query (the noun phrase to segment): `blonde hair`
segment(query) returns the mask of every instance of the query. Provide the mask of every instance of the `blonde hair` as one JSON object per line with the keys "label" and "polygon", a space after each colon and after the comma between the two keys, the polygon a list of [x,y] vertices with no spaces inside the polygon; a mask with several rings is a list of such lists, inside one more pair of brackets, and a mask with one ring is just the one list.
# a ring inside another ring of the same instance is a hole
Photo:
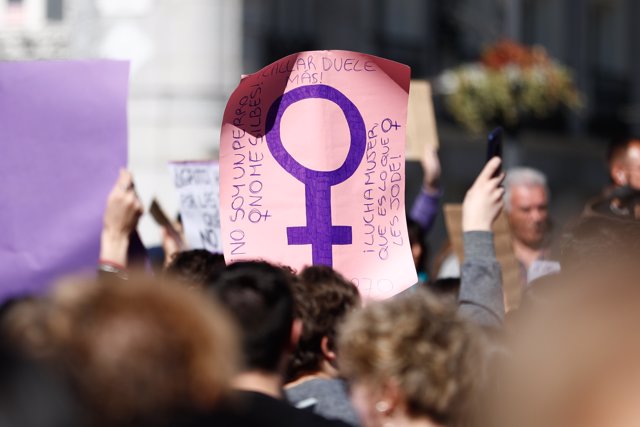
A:
{"label": "blonde hair", "polygon": [[475,350],[470,327],[457,317],[454,311],[426,293],[419,292],[405,297],[374,303],[350,316],[342,329],[339,339],[340,369],[347,379],[373,387],[382,387],[392,381],[397,384],[405,400],[409,415],[415,417],[426,416],[438,423],[453,424],[465,416],[474,387],[474,371],[473,366]]}

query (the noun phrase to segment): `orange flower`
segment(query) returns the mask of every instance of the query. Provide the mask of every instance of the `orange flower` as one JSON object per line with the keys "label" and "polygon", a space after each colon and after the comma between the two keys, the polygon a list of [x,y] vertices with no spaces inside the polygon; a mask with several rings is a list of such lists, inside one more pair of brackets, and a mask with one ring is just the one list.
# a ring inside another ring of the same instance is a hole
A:
{"label": "orange flower", "polygon": [[491,46],[484,51],[481,57],[481,62],[487,67],[491,69],[498,70],[503,68],[508,65],[515,65],[524,69],[529,68],[535,65],[541,65],[549,62],[548,56],[545,50],[540,47],[531,48],[517,43],[510,40],[504,39]]}

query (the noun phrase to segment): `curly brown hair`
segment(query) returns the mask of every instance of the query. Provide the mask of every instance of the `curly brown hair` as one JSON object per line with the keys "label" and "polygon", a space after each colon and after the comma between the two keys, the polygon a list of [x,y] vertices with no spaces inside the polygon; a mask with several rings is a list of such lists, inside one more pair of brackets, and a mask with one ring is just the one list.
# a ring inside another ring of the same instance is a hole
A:
{"label": "curly brown hair", "polygon": [[184,283],[188,285],[197,286],[203,288],[210,288],[214,282],[218,280],[220,276],[225,270],[225,261],[223,255],[218,253],[212,253],[206,250],[199,249],[177,252],[165,270],[165,274],[174,281]]}
{"label": "curly brown hair", "polygon": [[349,312],[360,305],[361,301],[357,287],[330,267],[322,266],[312,266],[304,269],[293,284],[296,317],[300,318],[303,324],[302,331],[297,347],[289,366],[288,379],[292,381],[306,374],[317,372],[320,368],[324,357],[321,345],[323,337],[327,337],[329,347],[335,350],[335,338],[338,326]]}
{"label": "curly brown hair", "polygon": [[440,424],[457,425],[467,416],[475,387],[475,369],[474,360],[477,353],[471,327],[456,316],[455,311],[427,293],[416,293],[394,299],[374,303],[350,315],[341,330],[338,340],[338,349],[340,353],[340,369],[347,379],[374,389],[387,385],[391,381],[397,384],[410,417],[426,417]]}

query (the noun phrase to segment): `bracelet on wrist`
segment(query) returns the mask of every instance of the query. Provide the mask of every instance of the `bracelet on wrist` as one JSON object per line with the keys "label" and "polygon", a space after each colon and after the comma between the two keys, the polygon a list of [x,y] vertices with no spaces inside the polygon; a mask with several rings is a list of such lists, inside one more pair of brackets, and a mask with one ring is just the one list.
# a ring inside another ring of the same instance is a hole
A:
{"label": "bracelet on wrist", "polygon": [[102,266],[109,266],[118,270],[125,271],[127,268],[123,265],[119,263],[104,259],[100,259],[99,261],[99,265]]}
{"label": "bracelet on wrist", "polygon": [[121,279],[126,280],[128,279],[128,274],[124,266],[117,263],[105,260],[99,260],[98,271],[100,273],[105,273],[109,275],[114,275]]}

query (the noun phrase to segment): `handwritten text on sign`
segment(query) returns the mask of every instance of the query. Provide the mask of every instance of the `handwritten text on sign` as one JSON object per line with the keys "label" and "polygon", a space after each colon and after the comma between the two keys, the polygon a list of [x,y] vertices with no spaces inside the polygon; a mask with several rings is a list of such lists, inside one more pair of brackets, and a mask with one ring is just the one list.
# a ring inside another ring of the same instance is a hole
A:
{"label": "handwritten text on sign", "polygon": [[217,163],[211,162],[185,162],[183,163],[171,163],[170,167],[173,175],[174,184],[179,196],[179,207],[187,243],[190,249],[205,249],[211,252],[222,252],[220,233],[219,188],[219,168]]}
{"label": "handwritten text on sign", "polygon": [[243,79],[229,101],[225,111],[220,145],[221,215],[226,262],[260,258],[298,268],[311,264],[332,266],[357,284],[365,297],[371,299],[385,298],[402,291],[417,281],[407,235],[404,202],[404,149],[409,79],[409,68],[403,65],[372,56],[347,51],[317,51],[291,55]]}

